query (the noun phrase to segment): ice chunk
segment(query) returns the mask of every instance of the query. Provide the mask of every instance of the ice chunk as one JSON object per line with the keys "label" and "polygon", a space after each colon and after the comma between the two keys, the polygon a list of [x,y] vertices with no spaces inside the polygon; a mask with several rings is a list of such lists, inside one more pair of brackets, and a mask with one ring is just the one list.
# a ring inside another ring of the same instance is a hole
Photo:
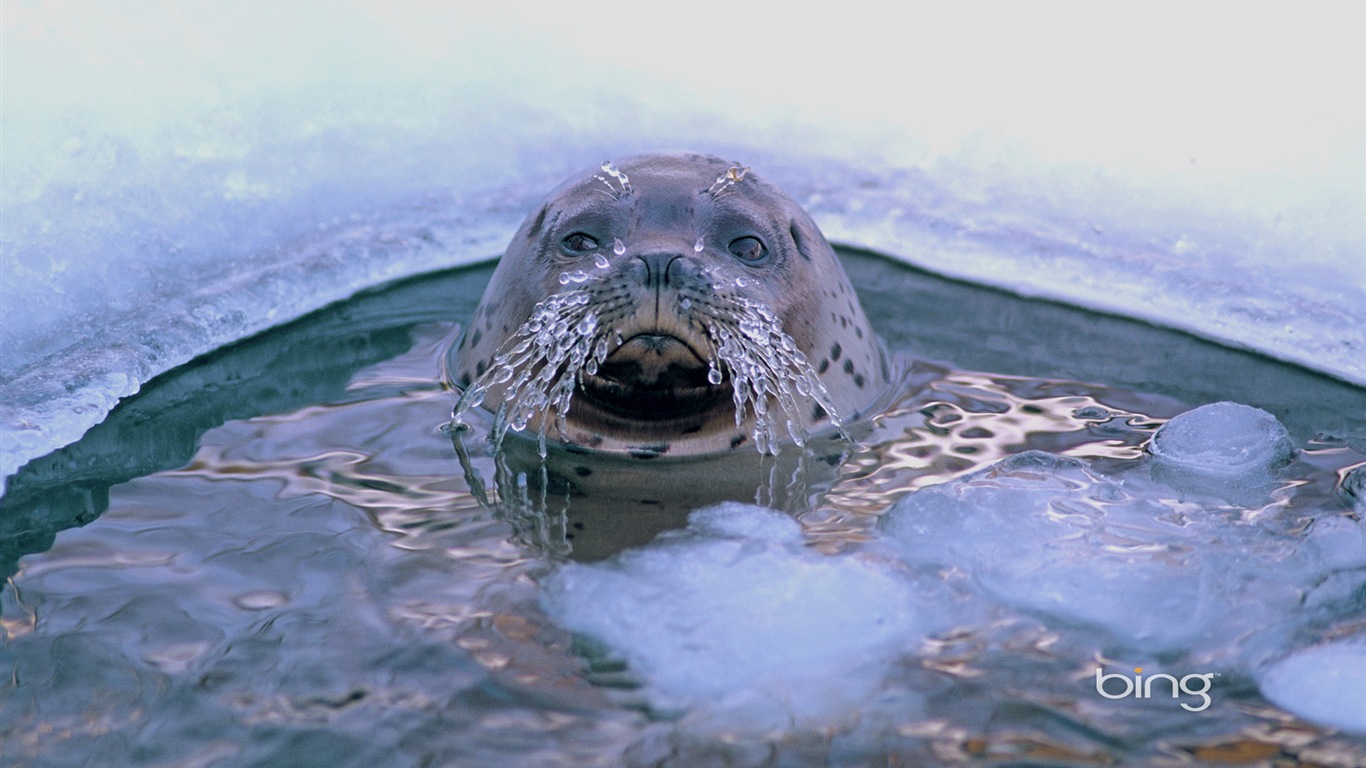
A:
{"label": "ice chunk", "polygon": [[1189,503],[1169,501],[1170,489],[1135,472],[1119,480],[1100,476],[1084,461],[1032,451],[1013,456],[979,472],[904,496],[880,522],[901,558],[914,566],[934,568],[967,580],[975,591],[1000,604],[1043,617],[1062,626],[1095,628],[1120,646],[1144,652],[1181,651],[1209,647],[1258,629],[1256,614],[1248,605],[1294,607],[1299,596],[1293,586],[1273,574],[1283,574],[1281,545],[1257,525],[1229,523],[1213,509],[1191,517]]}
{"label": "ice chunk", "polygon": [[1053,498],[1084,481],[1083,462],[1032,450],[1006,459],[978,473],[903,497],[881,521],[881,527],[902,544],[901,554],[910,562],[923,565],[949,565],[956,563],[1000,564],[1023,552],[1043,549],[1054,533],[1041,517]]}
{"label": "ice chunk", "polygon": [[730,502],[692,514],[687,530],[665,533],[647,546],[623,552],[602,563],[565,565],[545,583],[544,600],[548,612],[564,626],[600,641],[622,656],[653,693],[672,704],[690,705],[725,697],[736,711],[776,711],[808,715],[839,699],[855,700],[876,682],[858,672],[924,635],[913,605],[910,584],[876,562],[853,555],[826,556],[803,547],[799,525],[777,511]]}
{"label": "ice chunk", "polygon": [[1354,468],[1345,475],[1341,483],[1341,491],[1357,513],[1366,513],[1366,464]]}
{"label": "ice chunk", "polygon": [[1315,520],[1305,538],[1304,548],[1306,552],[1312,553],[1317,562],[1321,563],[1324,569],[1345,571],[1366,568],[1366,530],[1361,522],[1339,515],[1324,515]]}
{"label": "ice chunk", "polygon": [[1226,477],[1265,473],[1285,463],[1293,456],[1294,446],[1284,426],[1271,414],[1258,408],[1231,402],[1220,402],[1202,406],[1177,416],[1162,426],[1150,442],[1149,451],[1162,464],[1206,476]]}
{"label": "ice chunk", "polygon": [[1314,723],[1366,735],[1366,641],[1358,639],[1307,648],[1278,661],[1267,669],[1260,679],[1260,690],[1265,697],[1278,706]]}
{"label": "ice chunk", "polygon": [[801,526],[789,516],[761,507],[750,507],[738,504],[720,504],[693,512],[689,517],[688,529],[698,534],[716,538],[754,539],[787,544],[800,545],[803,539]]}

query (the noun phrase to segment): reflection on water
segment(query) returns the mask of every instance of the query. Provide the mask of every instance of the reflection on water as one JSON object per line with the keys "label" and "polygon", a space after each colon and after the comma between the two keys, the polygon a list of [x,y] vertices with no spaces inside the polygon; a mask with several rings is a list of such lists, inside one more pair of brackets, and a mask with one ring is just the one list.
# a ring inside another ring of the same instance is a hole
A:
{"label": "reflection on water", "polygon": [[[838,557],[877,537],[877,520],[901,498],[1031,449],[1085,459],[1098,470],[1121,469],[1143,457],[1143,445],[1162,422],[1197,403],[1227,397],[1265,406],[1286,422],[1303,452],[1267,514],[1285,522],[1275,534],[1293,539],[1318,515],[1347,513],[1336,482],[1366,455],[1366,392],[1170,334],[931,278],[865,256],[845,254],[851,275],[902,363],[902,387],[885,413],[856,432],[857,445],[833,438],[775,456],[656,465],[563,454],[541,463],[534,441],[513,441],[496,457],[484,439],[454,440],[445,429],[455,397],[435,382],[443,346],[479,295],[488,270],[451,273],[364,297],[176,372],[127,404],[80,444],[36,463],[14,480],[0,510],[11,577],[0,597],[4,643],[0,659],[0,758],[21,764],[280,765],[596,765],[719,762],[866,763],[895,757],[906,763],[1110,764],[1119,759],[1246,764],[1298,756],[1331,765],[1363,760],[1363,741],[1303,724],[1266,703],[1246,676],[1222,679],[1215,705],[1199,719],[1152,701],[1115,703],[1084,695],[1087,677],[1107,651],[1073,625],[983,605],[976,620],[935,632],[888,670],[857,721],[834,730],[788,726],[745,741],[716,730],[694,731],[641,703],[631,671],[546,618],[539,583],[568,561],[596,562],[684,525],[689,511],[721,499],[758,503],[795,516],[811,550]],[[1162,371],[1115,350],[1164,349]],[[1209,370],[1226,371],[1228,381],[1210,383]]]}

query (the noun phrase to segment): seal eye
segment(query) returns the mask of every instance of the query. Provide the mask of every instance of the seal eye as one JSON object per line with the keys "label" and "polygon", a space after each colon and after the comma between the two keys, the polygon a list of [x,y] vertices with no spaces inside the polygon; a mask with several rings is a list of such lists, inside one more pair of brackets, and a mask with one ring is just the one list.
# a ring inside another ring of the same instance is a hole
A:
{"label": "seal eye", "polygon": [[568,256],[582,256],[597,250],[599,244],[597,240],[585,233],[576,231],[565,237],[561,243],[561,248]]}
{"label": "seal eye", "polygon": [[728,249],[735,257],[749,264],[756,264],[765,260],[768,254],[767,249],[759,239],[752,236],[742,236],[730,242]]}

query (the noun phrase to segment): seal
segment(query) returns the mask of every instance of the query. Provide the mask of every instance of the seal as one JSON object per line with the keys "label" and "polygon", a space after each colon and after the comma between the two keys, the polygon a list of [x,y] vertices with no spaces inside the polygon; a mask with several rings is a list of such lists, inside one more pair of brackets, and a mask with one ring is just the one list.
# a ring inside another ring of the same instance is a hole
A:
{"label": "seal", "polygon": [[446,355],[445,379],[463,391],[453,419],[459,424],[475,406],[494,412],[495,443],[508,431],[538,433],[543,456],[548,438],[569,448],[643,458],[692,457],[745,450],[774,455],[787,442],[802,443],[813,434],[837,430],[864,415],[887,386],[889,362],[834,251],[813,221],[793,200],[742,165],[701,154],[649,154],[606,163],[560,185],[522,224],[499,262],[468,327]]}

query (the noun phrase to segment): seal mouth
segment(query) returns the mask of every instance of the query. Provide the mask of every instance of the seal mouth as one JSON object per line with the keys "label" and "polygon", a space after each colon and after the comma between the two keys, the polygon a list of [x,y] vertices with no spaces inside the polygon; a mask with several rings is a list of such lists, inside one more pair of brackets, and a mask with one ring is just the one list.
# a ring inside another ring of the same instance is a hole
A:
{"label": "seal mouth", "polygon": [[636,421],[659,422],[694,416],[731,400],[730,383],[712,384],[708,378],[710,368],[703,356],[684,340],[669,334],[652,332],[638,334],[628,339],[601,363],[596,374],[582,376],[580,394],[589,402],[608,413]]}

